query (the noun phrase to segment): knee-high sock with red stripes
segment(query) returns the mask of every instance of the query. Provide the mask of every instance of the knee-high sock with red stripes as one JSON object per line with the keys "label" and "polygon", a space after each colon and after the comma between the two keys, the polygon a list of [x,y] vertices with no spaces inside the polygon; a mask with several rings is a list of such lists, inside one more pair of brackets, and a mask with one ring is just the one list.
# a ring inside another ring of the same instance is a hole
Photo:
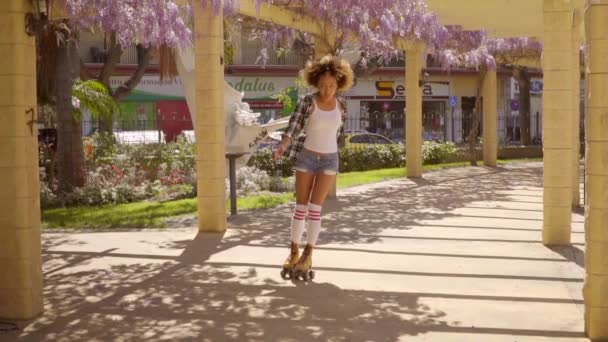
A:
{"label": "knee-high sock with red stripes", "polygon": [[308,216],[309,220],[307,230],[307,243],[310,245],[315,246],[321,229],[321,214],[322,206],[317,205],[312,203],[308,204]]}
{"label": "knee-high sock with red stripes", "polygon": [[305,219],[307,210],[307,206],[303,204],[297,204],[295,207],[294,214],[292,218],[291,225],[291,238],[292,242],[299,244],[305,229]]}

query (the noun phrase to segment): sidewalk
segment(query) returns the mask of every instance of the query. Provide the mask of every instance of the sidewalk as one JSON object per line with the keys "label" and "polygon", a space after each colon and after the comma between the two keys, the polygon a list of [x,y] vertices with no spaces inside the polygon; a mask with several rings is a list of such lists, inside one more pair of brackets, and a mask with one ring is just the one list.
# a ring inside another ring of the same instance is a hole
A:
{"label": "sidewalk", "polygon": [[139,341],[143,340],[244,341],[397,341],[585,341],[582,300],[584,239],[582,214],[573,214],[573,246],[549,249],[540,243],[542,220],[542,163],[528,163],[496,168],[460,168],[427,173],[420,181],[397,180],[340,191],[338,200],[325,205],[322,235],[313,258],[317,276],[312,284],[281,279],[279,266],[287,256],[291,205],[269,210],[240,213],[224,234],[197,234],[196,228],[103,233],[43,234],[46,313],[17,333],[0,333],[0,340],[47,341]]}

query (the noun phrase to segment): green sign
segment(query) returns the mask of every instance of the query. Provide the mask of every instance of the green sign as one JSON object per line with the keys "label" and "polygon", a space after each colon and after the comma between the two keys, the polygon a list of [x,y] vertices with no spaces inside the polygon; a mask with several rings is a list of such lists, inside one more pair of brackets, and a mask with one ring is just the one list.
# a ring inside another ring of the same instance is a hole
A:
{"label": "green sign", "polygon": [[156,122],[156,102],[120,102],[119,105],[122,111],[122,115],[116,119],[118,128],[122,130],[132,131],[133,130],[152,130],[157,129]]}

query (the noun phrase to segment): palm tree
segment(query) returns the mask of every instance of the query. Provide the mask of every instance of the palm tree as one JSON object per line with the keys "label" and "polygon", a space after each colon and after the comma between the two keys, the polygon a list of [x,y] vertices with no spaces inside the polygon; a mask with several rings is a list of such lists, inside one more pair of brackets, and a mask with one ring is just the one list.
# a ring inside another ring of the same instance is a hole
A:
{"label": "palm tree", "polygon": [[92,118],[96,120],[101,120],[107,123],[112,123],[115,114],[121,113],[121,110],[118,104],[111,95],[106,87],[100,81],[90,79],[85,81],[76,80],[72,88],[72,101],[74,109],[74,116],[75,120],[80,121],[82,117],[82,112],[84,108],[90,113]]}
{"label": "palm tree", "polygon": [[[60,130],[68,131],[58,135],[58,155],[59,159],[58,168],[58,173],[59,189],[63,192],[70,192],[76,187],[81,187],[85,185],[86,179],[86,170],[84,162],[84,157],[81,120],[84,111],[88,111],[94,120],[100,120],[106,123],[109,127],[113,121],[114,115],[122,113],[120,107],[103,84],[95,80],[82,81],[77,79],[71,89],[71,107],[69,103],[68,105],[72,110],[71,117],[65,119],[66,123],[57,127]],[[66,141],[61,141],[62,137],[67,138],[70,143],[66,144]],[[71,112],[68,108],[67,113]]]}

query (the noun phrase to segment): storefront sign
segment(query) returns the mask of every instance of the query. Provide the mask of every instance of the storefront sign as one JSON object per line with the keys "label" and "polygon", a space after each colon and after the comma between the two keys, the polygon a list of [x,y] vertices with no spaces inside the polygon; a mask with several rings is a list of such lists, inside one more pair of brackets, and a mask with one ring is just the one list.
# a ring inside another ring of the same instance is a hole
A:
{"label": "storefront sign", "polygon": [[[404,83],[400,82],[390,81],[375,81],[376,95],[377,98],[401,98],[405,97],[405,93],[406,91]],[[426,82],[422,87],[423,96],[447,96],[448,84],[444,83]]]}
{"label": "storefront sign", "polygon": [[[238,91],[245,93],[244,99],[255,99],[268,98],[284,89],[295,85],[293,77],[261,77],[249,76],[245,77],[231,76],[225,76],[225,80]],[[135,88],[133,93],[134,97],[128,100],[141,100],[184,99],[184,92],[181,80],[177,76],[174,81],[166,80],[161,82],[158,75],[145,75]],[[130,76],[113,76],[110,80],[110,86],[114,89],[118,87],[128,80]]]}
{"label": "storefront sign", "polygon": [[295,86],[295,77],[261,77],[249,76],[245,77],[231,76],[225,76],[225,80],[234,88],[238,91],[246,93],[245,94],[244,98],[249,99],[270,98],[269,97],[278,93],[286,88]]}
{"label": "storefront sign", "polygon": [[250,100],[252,101],[247,101],[251,108],[260,109],[283,109],[283,105],[281,102],[275,101],[268,101]]}
{"label": "storefront sign", "polygon": [[[365,81],[360,81],[349,91],[344,95],[348,98],[355,99],[403,99],[406,94],[405,82],[401,81],[395,81],[385,80],[379,81],[367,80]],[[423,96],[430,97],[445,97],[449,96],[449,83],[445,82],[426,82],[422,88]]]}
{"label": "storefront sign", "polygon": [[[169,99],[182,100],[184,99],[184,93],[181,81],[178,76],[174,81],[165,80],[161,81],[159,75],[145,75],[134,89],[131,95],[126,99],[130,101],[144,101]],[[127,76],[112,76],[110,79],[110,87],[114,89],[125,83],[131,77]]]}

